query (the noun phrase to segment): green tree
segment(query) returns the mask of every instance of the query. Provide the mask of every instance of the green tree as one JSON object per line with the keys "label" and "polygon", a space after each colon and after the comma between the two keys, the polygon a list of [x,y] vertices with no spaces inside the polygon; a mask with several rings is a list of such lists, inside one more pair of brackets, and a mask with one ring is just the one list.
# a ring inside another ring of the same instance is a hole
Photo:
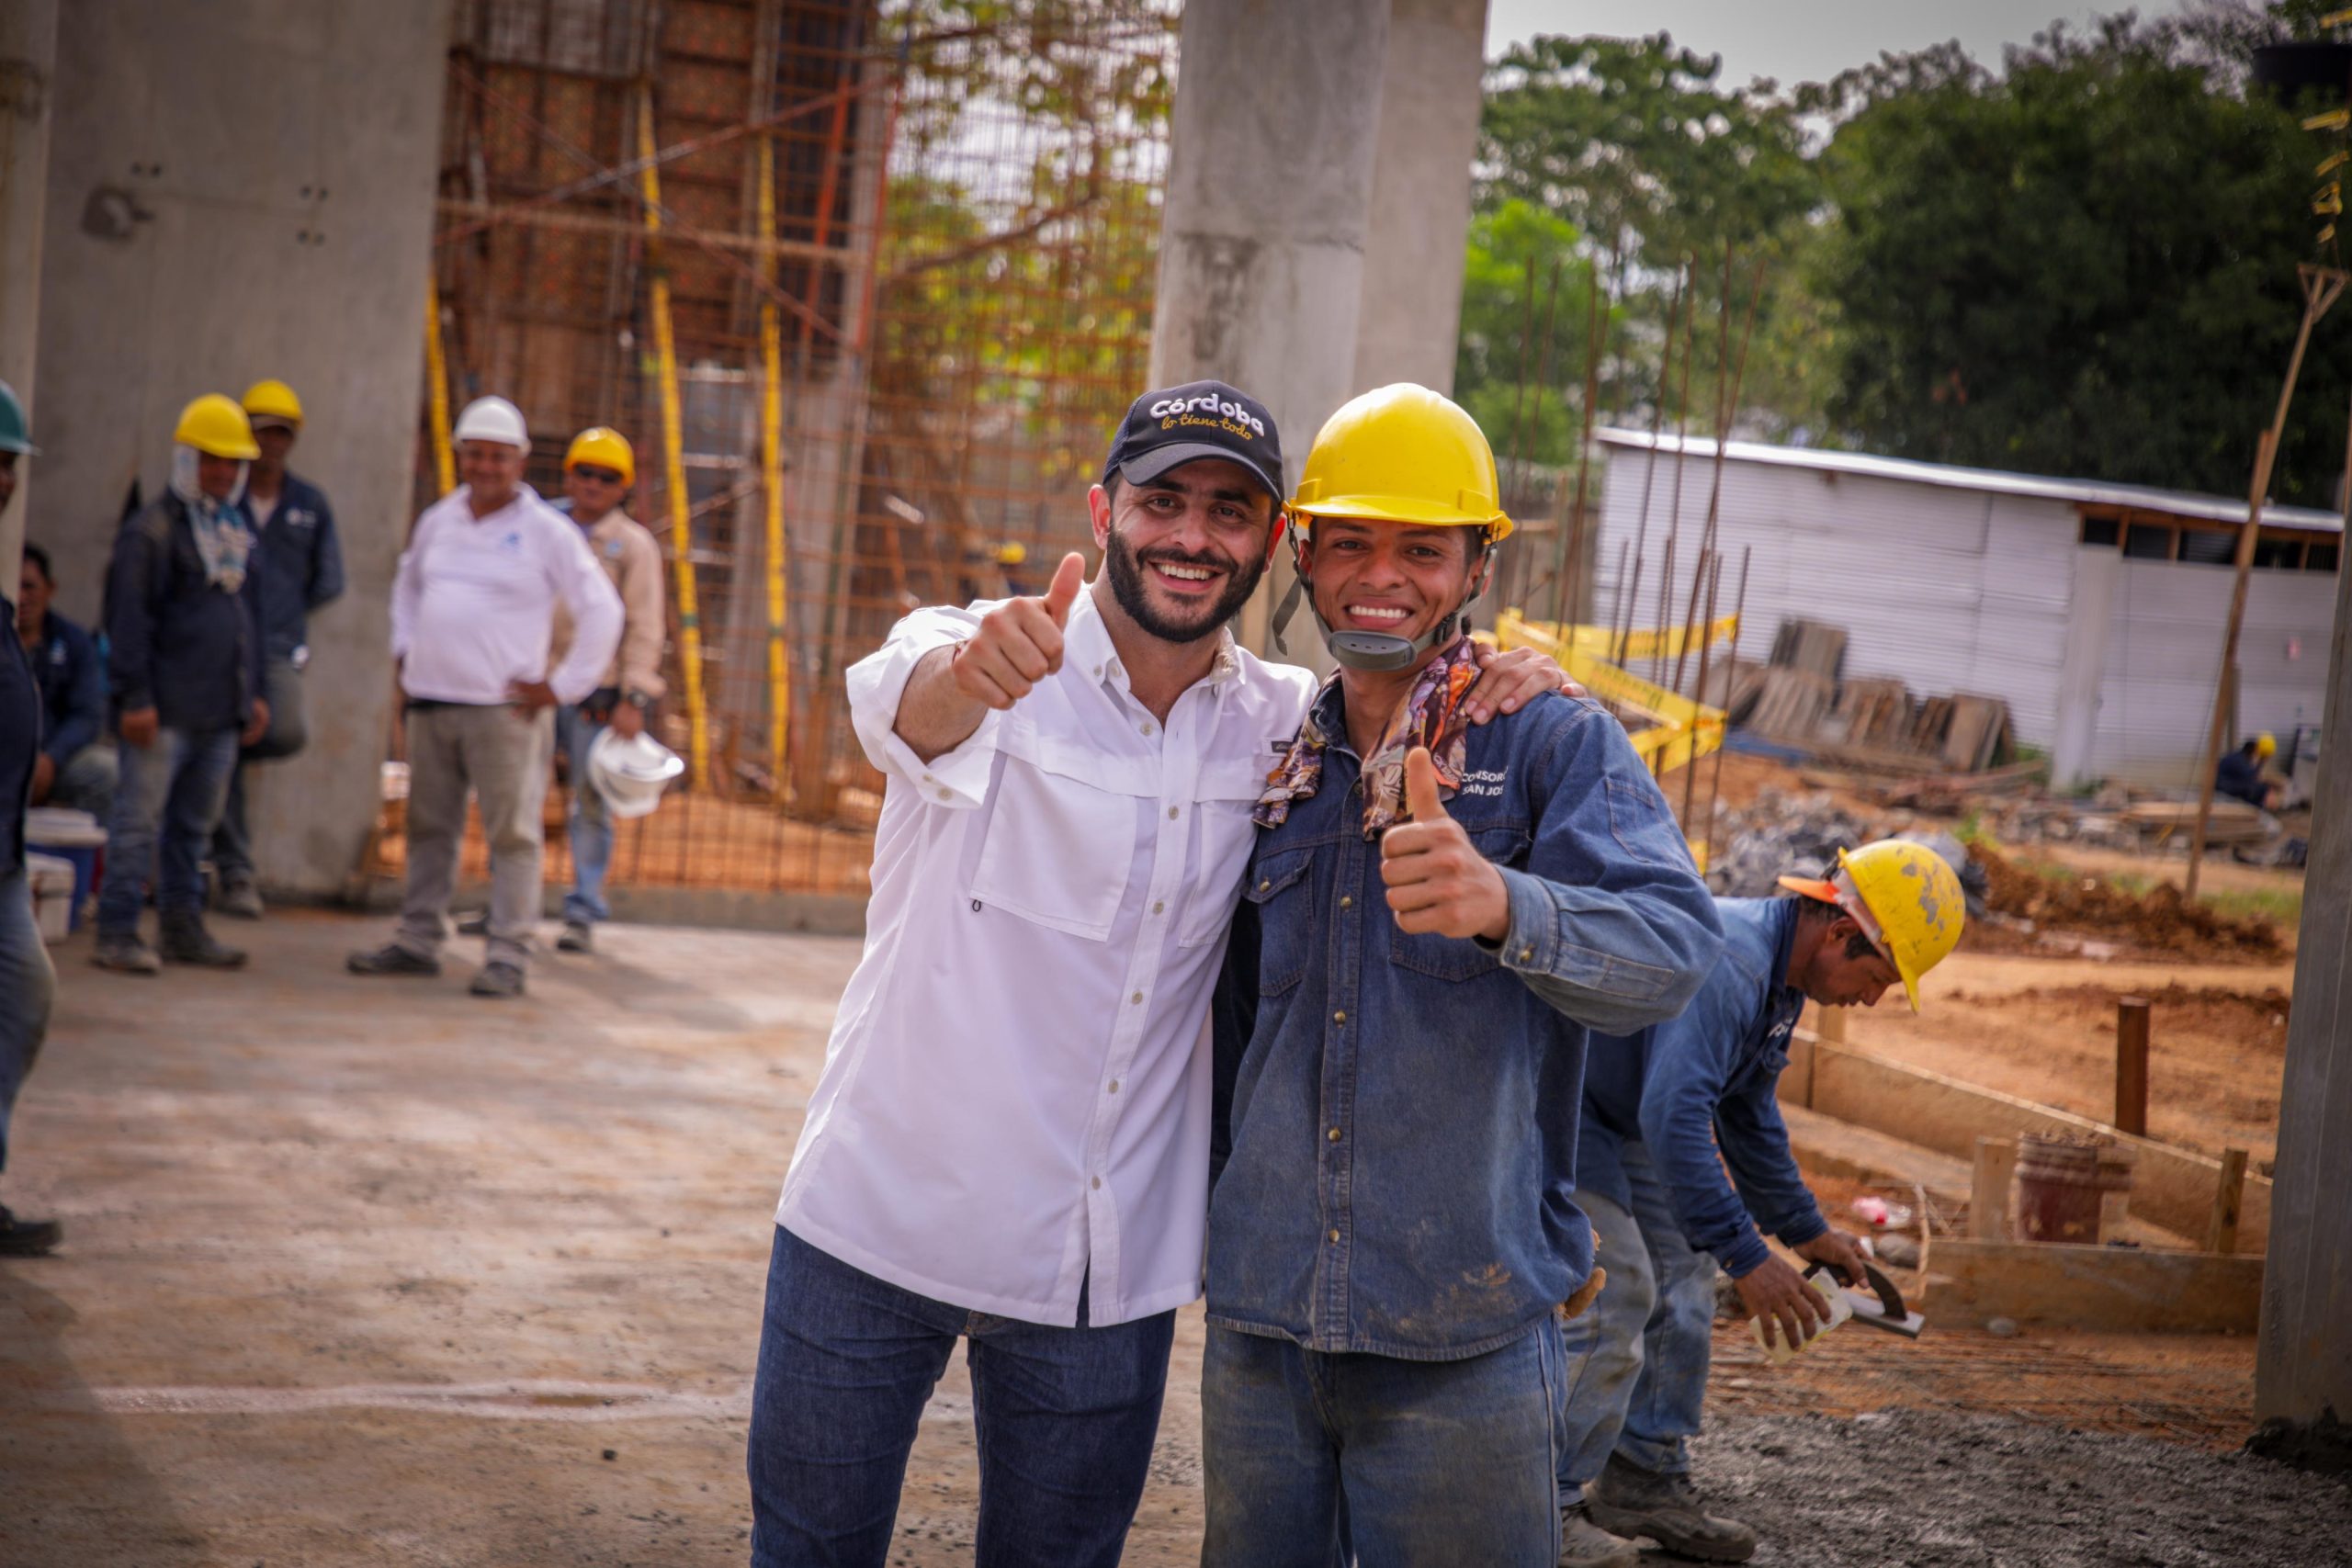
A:
{"label": "green tree", "polygon": [[[1582,380],[1594,268],[1577,251],[1577,231],[1567,222],[1523,200],[1510,198],[1473,217],[1469,233],[1453,394],[1489,435],[1499,456],[1555,464],[1573,460],[1577,413],[1564,394],[1569,384]],[[1544,332],[1548,320],[1553,328],[1547,384]],[[1528,332],[1532,276],[1534,332]]]}

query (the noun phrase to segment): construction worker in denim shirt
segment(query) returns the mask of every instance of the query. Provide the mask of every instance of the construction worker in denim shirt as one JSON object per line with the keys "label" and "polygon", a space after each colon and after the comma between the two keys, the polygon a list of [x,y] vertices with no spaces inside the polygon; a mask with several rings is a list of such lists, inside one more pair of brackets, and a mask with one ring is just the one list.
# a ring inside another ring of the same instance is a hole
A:
{"label": "construction worker in denim shirt", "polygon": [[1589,1360],[1566,1405],[1560,1472],[1565,1566],[1632,1568],[1642,1560],[1631,1537],[1647,1537],[1687,1557],[1744,1562],[1756,1550],[1756,1533],[1740,1521],[1709,1514],[1690,1479],[1685,1440],[1699,1430],[1714,1311],[1716,1262],[1732,1277],[1745,1308],[1777,1343],[1802,1344],[1826,1317],[1825,1303],[1765,1243],[1760,1226],[1802,1258],[1859,1285],[1862,1259],[1853,1240],[1828,1228],[1794,1161],[1775,1095],[1791,1033],[1804,1006],[1871,1006],[1899,982],[1917,1010],[1919,978],[1958,943],[1965,899],[1953,870],[1924,844],[1887,840],[1845,854],[1826,879],[1781,878],[1797,898],[1717,900],[1724,938],[1724,954],[1687,1011],[1627,1040],[1595,1041],[1585,1087],[1576,1183],[1611,1275],[1596,1308],[1567,1327],[1569,1351]]}
{"label": "construction worker in denim shirt", "polygon": [[1363,395],[1337,412],[1317,438],[1293,502],[1299,573],[1339,665],[1269,783],[1214,1021],[1216,1120],[1206,1280],[1209,1331],[1203,1369],[1207,1568],[1326,1568],[1341,1531],[1360,1564],[1455,1562],[1551,1568],[1558,1548],[1554,1487],[1555,1414],[1577,1369],[1562,1356],[1560,1312],[1593,1275],[1591,1231],[1569,1195],[1587,1027],[1630,1030],[1679,1012],[1713,964],[1721,941],[1713,907],[1660,794],[1617,722],[1594,703],[1548,694],[1482,728],[1466,725],[1460,702],[1476,671],[1464,613],[1489,579],[1507,534],[1489,445],[1467,413],[1432,390],[1401,383]]}

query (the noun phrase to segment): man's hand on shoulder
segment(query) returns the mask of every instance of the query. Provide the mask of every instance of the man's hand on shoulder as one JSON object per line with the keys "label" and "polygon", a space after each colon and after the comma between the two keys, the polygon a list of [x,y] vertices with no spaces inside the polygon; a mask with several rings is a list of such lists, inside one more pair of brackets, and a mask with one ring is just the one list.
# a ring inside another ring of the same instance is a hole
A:
{"label": "man's hand on shoulder", "polygon": [[1066,554],[1045,595],[1012,598],[982,618],[976,635],[951,654],[950,672],[957,692],[993,709],[1008,710],[1039,682],[1060,669],[1064,651],[1063,637],[1072,604],[1084,585],[1085,559],[1080,553]]}
{"label": "man's hand on shoulder", "polygon": [[1499,870],[1479,854],[1465,832],[1443,809],[1432,759],[1425,748],[1415,747],[1408,755],[1405,766],[1406,798],[1411,820],[1387,829],[1381,841],[1385,897],[1401,931],[1499,941],[1509,933],[1510,895]]}
{"label": "man's hand on shoulder", "polygon": [[1465,697],[1471,723],[1482,725],[1499,714],[1510,714],[1546,692],[1557,691],[1567,696],[1588,696],[1586,689],[1570,678],[1563,666],[1534,649],[1522,648],[1501,652],[1480,643],[1476,655],[1481,672]]}

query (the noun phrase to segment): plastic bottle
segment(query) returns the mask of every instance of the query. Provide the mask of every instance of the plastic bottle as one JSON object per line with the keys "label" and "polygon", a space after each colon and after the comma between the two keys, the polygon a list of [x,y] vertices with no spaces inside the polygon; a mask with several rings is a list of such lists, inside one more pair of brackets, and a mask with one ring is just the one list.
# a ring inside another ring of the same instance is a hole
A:
{"label": "plastic bottle", "polygon": [[1822,1337],[1852,1316],[1850,1302],[1826,1265],[1817,1265],[1804,1276],[1804,1284],[1821,1297],[1827,1320],[1817,1326],[1813,1336],[1792,1348],[1786,1342],[1776,1321],[1775,1336],[1769,1342],[1765,1336],[1763,1316],[1751,1320],[1751,1330],[1769,1359],[1775,1366],[1784,1365],[1801,1351],[1817,1344]]}

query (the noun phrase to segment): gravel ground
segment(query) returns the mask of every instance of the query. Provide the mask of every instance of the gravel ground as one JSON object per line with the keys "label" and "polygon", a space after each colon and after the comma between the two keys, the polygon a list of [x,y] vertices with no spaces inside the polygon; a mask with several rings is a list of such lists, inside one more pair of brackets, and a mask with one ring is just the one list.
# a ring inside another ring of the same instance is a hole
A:
{"label": "gravel ground", "polygon": [[2242,1453],[2215,1454],[2158,1439],[2080,1433],[1992,1416],[1897,1410],[1847,1418],[1809,1416],[1721,1418],[1693,1446],[1694,1473],[1713,1508],[1749,1522],[1763,1538],[1757,1566],[1835,1563],[1901,1568],[2330,1568],[2352,1564],[2352,1483]]}

